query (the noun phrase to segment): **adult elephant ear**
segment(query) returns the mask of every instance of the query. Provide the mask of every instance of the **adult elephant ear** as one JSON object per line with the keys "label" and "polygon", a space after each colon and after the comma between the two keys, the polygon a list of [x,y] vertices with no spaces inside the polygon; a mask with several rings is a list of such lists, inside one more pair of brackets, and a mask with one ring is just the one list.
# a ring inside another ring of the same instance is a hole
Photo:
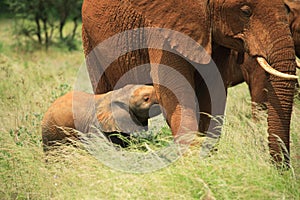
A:
{"label": "adult elephant ear", "polygon": [[[292,0],[284,0],[284,2],[287,7],[289,11],[289,23],[292,35],[294,41],[296,56],[300,57],[300,1]],[[299,68],[299,64],[297,63],[298,64],[298,68]]]}
{"label": "adult elephant ear", "polygon": [[169,45],[169,47],[190,60],[197,63],[206,64],[210,62],[210,57],[212,50],[212,33],[209,6],[207,1],[192,0],[188,1],[177,0],[173,1],[169,0],[165,1],[159,0],[130,0],[130,5],[133,9],[135,11],[145,18],[145,26],[150,27],[161,28],[160,34],[163,34],[164,40],[164,45]]}
{"label": "adult elephant ear", "polygon": [[290,8],[288,9],[295,8],[298,3],[299,2],[295,2],[295,0],[284,0],[285,5],[286,5]]}

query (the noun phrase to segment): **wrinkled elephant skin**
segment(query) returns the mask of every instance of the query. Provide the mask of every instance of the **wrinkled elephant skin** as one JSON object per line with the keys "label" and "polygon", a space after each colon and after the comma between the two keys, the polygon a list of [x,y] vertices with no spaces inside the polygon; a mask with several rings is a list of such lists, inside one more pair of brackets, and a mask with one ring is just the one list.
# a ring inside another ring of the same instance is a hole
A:
{"label": "wrinkled elephant skin", "polygon": [[[130,133],[147,129],[149,114],[149,110],[155,106],[157,116],[160,112],[154,88],[153,86],[133,85],[128,85],[120,89],[105,94],[95,95],[79,91],[72,91],[57,99],[49,108],[45,114],[42,121],[42,137],[44,145],[50,145],[54,142],[63,140],[69,138],[77,140],[78,135],[71,129],[75,129],[83,133],[93,132],[93,126],[97,127],[114,143],[124,147],[128,144],[115,135],[117,133],[129,138]],[[65,128],[70,131],[64,131]]]}
{"label": "wrinkled elephant skin", "polygon": [[[172,1],[150,0],[123,0],[119,1],[111,0],[98,1],[94,0],[85,0],[82,9],[84,51],[87,59],[87,65],[93,88],[96,93],[104,93],[113,89],[122,75],[137,66],[147,63],[151,64],[151,75],[160,73],[161,68],[157,67],[154,63],[170,66],[185,77],[196,91],[200,112],[211,113],[210,96],[208,90],[211,85],[205,86],[204,77],[197,73],[189,61],[195,61],[194,51],[189,51],[189,47],[181,43],[172,44],[167,34],[163,45],[173,47],[181,56],[157,49],[139,49],[121,56],[106,69],[104,75],[98,80],[104,69],[98,64],[100,60],[89,61],[89,55],[97,45],[116,34],[128,30],[145,27],[155,27],[169,29],[182,33],[197,42],[215,59],[219,56],[214,51],[216,46],[220,46],[240,52],[246,52],[253,58],[264,58],[275,70],[288,74],[294,75],[296,68],[294,45],[288,23],[288,19],[285,7],[281,0],[271,0],[251,1],[234,0],[220,1],[216,0],[206,1],[191,0],[183,1],[178,0]],[[292,109],[295,80],[290,80],[267,74],[268,104],[268,127],[270,152],[275,161],[289,163],[289,152],[290,122]],[[159,84],[154,84],[159,102],[164,109],[166,118],[174,136],[183,135],[190,131],[206,131],[210,120],[200,115],[200,127],[194,126],[197,121],[197,111],[189,103],[195,100],[192,93],[181,94],[190,102],[179,103],[172,92]],[[177,84],[172,76],[164,72],[159,78],[169,84]],[[205,61],[198,58],[203,68],[212,66]],[[284,142],[287,152],[278,144],[278,137]],[[142,30],[139,36],[127,36],[139,39],[143,36]],[[185,88],[179,85],[177,89],[184,92]],[[186,123],[182,125],[180,121],[183,117]],[[284,151],[285,157],[280,155]]]}
{"label": "wrinkled elephant skin", "polygon": [[[266,84],[267,78],[264,70],[261,68],[259,66],[255,59],[251,58],[249,55],[245,54],[242,60],[242,63],[239,63],[240,58],[238,56],[238,52],[231,50],[228,56],[228,51],[222,47],[218,47],[216,50],[218,55],[223,55],[217,59],[224,63],[220,69],[224,82],[226,88],[236,85],[245,81],[248,85],[251,97],[252,103],[252,114],[255,119],[258,110],[266,108],[267,98],[267,93]],[[296,55],[299,56],[300,54],[300,1],[290,0],[285,0],[285,4],[288,9],[289,22],[292,35],[294,42]]]}
{"label": "wrinkled elephant skin", "polygon": [[294,0],[286,0],[284,1],[289,10],[289,21],[290,27],[294,41],[296,53],[297,56],[300,57],[300,1]]}

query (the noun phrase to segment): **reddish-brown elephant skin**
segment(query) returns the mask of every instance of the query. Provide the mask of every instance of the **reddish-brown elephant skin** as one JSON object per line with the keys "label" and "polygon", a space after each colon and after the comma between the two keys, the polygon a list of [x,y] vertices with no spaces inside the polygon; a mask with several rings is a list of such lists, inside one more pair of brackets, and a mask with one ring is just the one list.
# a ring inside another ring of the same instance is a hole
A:
{"label": "reddish-brown elephant skin", "polygon": [[[252,110],[253,116],[255,119],[258,110],[262,108],[266,108],[267,98],[266,80],[266,76],[265,71],[261,68],[259,66],[255,59],[251,58],[249,55],[245,54],[242,63],[239,63],[238,52],[232,50],[227,58],[223,57],[218,59],[226,59],[221,62],[226,62],[230,65],[221,65],[222,67],[220,70],[225,81],[226,88],[236,85],[245,81],[248,85],[251,97],[252,103]],[[300,54],[300,1],[290,0],[285,0],[289,17],[290,30],[291,30],[294,42],[296,54],[298,57]],[[221,56],[222,55],[226,54],[225,49],[219,47],[217,50]]]}
{"label": "reddish-brown elephant skin", "polygon": [[295,46],[296,55],[299,57],[300,57],[300,1],[296,0],[284,0],[285,3],[288,8],[289,14],[289,22],[291,31]]}
{"label": "reddish-brown elephant skin", "polygon": [[[247,54],[242,54],[244,58],[240,59],[237,51],[231,50],[230,54],[228,49],[219,46],[215,48],[215,54],[222,55],[215,58],[215,62],[218,63],[219,69],[222,75],[224,82],[226,88],[234,86],[245,81],[248,85],[251,97],[252,105],[252,116],[255,121],[260,110],[265,110],[267,107],[267,101],[268,103],[267,95],[266,80],[267,82],[266,73],[259,65],[256,60]],[[290,0],[285,0],[285,4],[287,7],[290,28],[294,42],[296,55],[299,57],[300,53],[300,1]],[[299,86],[295,89],[298,90]]]}
{"label": "reddish-brown elephant skin", "polygon": [[[253,58],[259,57],[264,59],[276,70],[288,74],[294,75],[296,70],[295,53],[293,41],[289,27],[287,12],[282,0],[265,0],[257,1],[229,0],[225,1],[213,0],[209,1],[187,0],[168,0],[164,1],[158,0],[122,0],[118,1],[112,0],[97,1],[93,0],[84,0],[82,9],[83,31],[83,42],[85,53],[87,58],[93,49],[100,43],[112,36],[123,31],[143,27],[155,27],[171,29],[184,34],[199,43],[215,59],[220,56],[214,52],[216,46],[220,46],[240,52],[245,52]],[[126,72],[134,67],[148,62],[153,63],[162,63],[173,68],[187,79],[196,90],[199,102],[200,112],[206,111],[210,114],[210,100],[201,77],[194,73],[194,68],[188,61],[194,59],[194,51],[188,51],[187,46],[179,43],[174,50],[180,53],[185,52],[183,57],[160,50],[144,49],[132,52],[120,57],[105,70],[105,75],[98,81],[100,75],[103,71],[97,60],[92,63],[87,59],[87,66],[95,93],[103,93],[113,89],[119,78]],[[287,79],[267,74],[268,126],[270,153],[275,161],[279,163],[283,162],[289,166],[290,123],[295,85],[295,79]],[[206,131],[208,121],[200,120],[200,126],[195,128],[194,123],[197,119],[197,111],[187,104],[181,105],[173,99],[172,94],[167,88],[154,84],[159,102],[164,108],[167,121],[175,137],[191,131]],[[178,83],[166,73],[159,76],[166,82],[177,84]],[[181,114],[185,121],[190,123],[184,124],[184,129],[180,127]],[[285,143],[287,153],[278,141],[278,137]],[[161,69],[151,66],[151,75]],[[185,93],[186,99],[193,99],[192,94]],[[168,44],[168,37],[164,43]],[[200,67],[209,67],[204,64]]]}
{"label": "reddish-brown elephant skin", "polygon": [[237,51],[231,50],[223,47],[219,47],[214,51],[219,55],[223,56],[218,56],[215,60],[218,66],[223,78],[225,87],[227,88],[235,86],[241,83],[246,82],[249,88],[252,104],[252,110],[253,118],[256,118],[257,111],[261,109],[266,109],[267,97],[266,81],[267,81],[266,73],[259,65],[255,59],[244,53],[239,54]]}
{"label": "reddish-brown elephant skin", "polygon": [[[73,91],[68,93],[54,101],[45,114],[42,121],[42,137],[45,150],[54,143],[58,141],[62,141],[67,138],[74,140],[78,140],[78,135],[71,129],[75,129],[83,133],[93,132],[92,126],[98,127],[101,131],[110,141],[123,147],[125,147],[129,144],[116,135],[119,134],[128,139],[129,139],[131,133],[135,131],[145,130],[148,126],[149,110],[151,108],[155,108],[157,113],[151,113],[155,115],[160,114],[160,111],[154,88],[153,86],[132,85],[128,85],[120,89],[100,95],[95,95],[79,91]],[[126,121],[126,126],[122,126],[121,122]],[[119,117],[123,121],[118,121]]]}

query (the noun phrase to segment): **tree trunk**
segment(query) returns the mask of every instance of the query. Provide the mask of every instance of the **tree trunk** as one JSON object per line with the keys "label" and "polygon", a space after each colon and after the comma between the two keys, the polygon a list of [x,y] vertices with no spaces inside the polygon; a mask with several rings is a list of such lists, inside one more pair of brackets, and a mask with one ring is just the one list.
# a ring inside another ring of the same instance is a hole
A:
{"label": "tree trunk", "polygon": [[48,50],[49,44],[48,28],[47,25],[47,18],[44,18],[42,19],[44,32],[45,38],[45,46],[46,50]]}
{"label": "tree trunk", "polygon": [[76,32],[78,26],[77,19],[78,21],[78,17],[74,17],[73,19],[74,25],[71,37],[72,40],[75,38]]}
{"label": "tree trunk", "polygon": [[35,21],[37,30],[36,35],[37,35],[39,44],[42,44],[41,29],[41,27],[39,21],[40,20],[37,14],[35,17]]}
{"label": "tree trunk", "polygon": [[65,19],[66,18],[60,20],[59,32],[61,41],[62,40],[64,39],[63,33],[63,29],[66,21]]}

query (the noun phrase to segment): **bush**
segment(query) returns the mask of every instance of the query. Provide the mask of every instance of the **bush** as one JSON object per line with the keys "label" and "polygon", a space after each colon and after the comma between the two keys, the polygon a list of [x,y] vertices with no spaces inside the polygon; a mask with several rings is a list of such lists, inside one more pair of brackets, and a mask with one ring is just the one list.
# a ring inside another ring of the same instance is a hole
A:
{"label": "bush", "polygon": [[[51,45],[54,39],[55,35],[59,41],[65,41],[74,40],[78,26],[78,22],[81,18],[81,10],[82,0],[26,0],[22,1],[14,0],[7,0],[6,3],[11,11],[15,13],[16,19],[17,20],[15,34],[24,36],[33,41],[38,43],[48,49],[49,45]],[[65,34],[65,26],[68,20],[73,22],[73,26],[68,34]],[[53,33],[58,32],[57,36]]]}

